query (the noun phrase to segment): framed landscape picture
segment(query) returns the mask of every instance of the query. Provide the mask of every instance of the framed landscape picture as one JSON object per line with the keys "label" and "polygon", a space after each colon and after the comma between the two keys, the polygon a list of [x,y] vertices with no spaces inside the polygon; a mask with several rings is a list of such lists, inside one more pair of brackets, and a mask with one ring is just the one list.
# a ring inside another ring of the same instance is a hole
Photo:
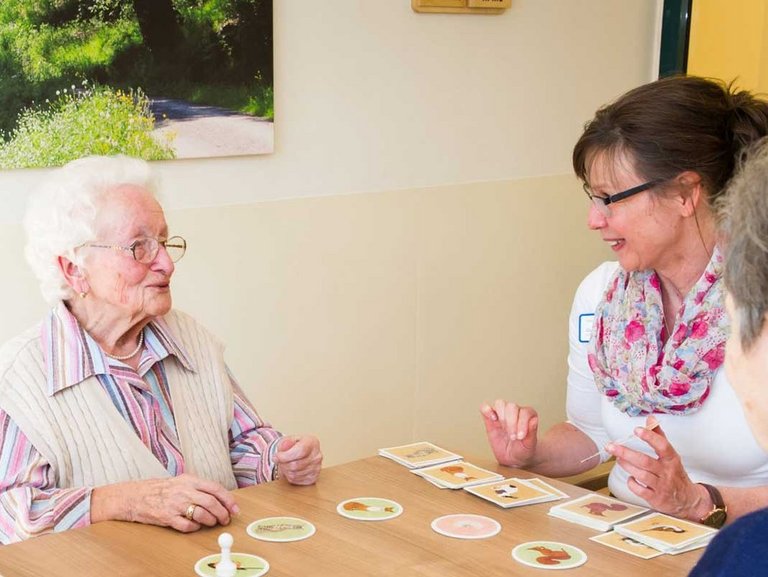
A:
{"label": "framed landscape picture", "polygon": [[1,0],[0,11],[0,170],[54,166],[91,154],[123,154],[154,160],[263,154],[273,152],[273,0]]}

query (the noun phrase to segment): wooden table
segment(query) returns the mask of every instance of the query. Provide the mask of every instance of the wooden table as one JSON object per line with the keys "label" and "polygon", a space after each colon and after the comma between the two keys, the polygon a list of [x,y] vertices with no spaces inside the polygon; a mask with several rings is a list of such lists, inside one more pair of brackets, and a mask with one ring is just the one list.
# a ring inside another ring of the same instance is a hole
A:
{"label": "wooden table", "polygon": [[[317,486],[295,487],[281,481],[235,491],[241,512],[227,529],[235,538],[233,551],[259,555],[270,561],[269,577],[421,576],[426,577],[457,577],[509,575],[552,575],[520,564],[511,558],[511,548],[523,542],[535,540],[561,541],[579,547],[589,555],[586,565],[565,571],[569,575],[641,577],[685,576],[701,555],[701,551],[642,560],[588,540],[598,532],[546,515],[553,502],[505,510],[465,492],[437,488],[396,463],[378,456],[324,469]],[[184,535],[169,529],[122,522],[103,522],[87,528],[39,537],[22,543],[0,547],[0,572],[4,577],[53,575],[63,577],[116,576],[194,576],[194,563],[203,556],[220,552],[216,541],[223,529],[219,527]],[[244,530],[251,521],[270,516],[297,516],[313,522],[318,532],[307,540],[289,543],[267,543],[250,538]],[[429,523],[439,516],[456,513],[484,514],[500,522],[503,530],[491,539],[463,540],[445,537],[432,531]],[[337,503],[355,497],[387,497],[402,504],[405,512],[393,520],[375,522],[353,521],[336,513]],[[533,475],[473,459],[474,463],[508,476],[529,477]],[[550,482],[575,498],[586,490],[556,481]]]}

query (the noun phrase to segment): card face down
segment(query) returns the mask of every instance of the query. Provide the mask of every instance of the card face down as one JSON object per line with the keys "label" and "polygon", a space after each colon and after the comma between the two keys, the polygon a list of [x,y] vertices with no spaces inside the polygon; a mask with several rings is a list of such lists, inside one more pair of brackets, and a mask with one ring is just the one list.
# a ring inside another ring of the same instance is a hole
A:
{"label": "card face down", "polygon": [[617,524],[630,519],[649,510],[646,508],[624,502],[598,494],[590,494],[583,497],[552,507],[549,512],[550,515],[601,531],[607,531]]}
{"label": "card face down", "polygon": [[503,479],[502,475],[481,468],[464,461],[458,461],[419,469],[415,469],[410,472],[421,476],[439,487],[454,489],[458,489],[470,486]]}
{"label": "card face down", "polygon": [[379,449],[378,454],[395,461],[409,468],[419,468],[446,462],[460,460],[462,456],[446,450],[431,443],[425,441],[404,445]]}

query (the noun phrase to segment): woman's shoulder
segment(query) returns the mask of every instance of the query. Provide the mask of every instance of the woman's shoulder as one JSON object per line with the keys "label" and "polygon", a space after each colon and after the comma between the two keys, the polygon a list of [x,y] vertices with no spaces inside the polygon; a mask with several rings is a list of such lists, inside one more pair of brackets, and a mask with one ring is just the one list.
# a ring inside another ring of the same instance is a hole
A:
{"label": "woman's shoulder", "polygon": [[616,261],[605,261],[592,270],[581,282],[579,288],[594,288],[596,287],[603,290],[619,268],[619,263]]}
{"label": "woman's shoulder", "polygon": [[615,261],[605,261],[593,270],[582,280],[577,289],[574,301],[580,303],[590,302],[596,305],[600,300],[609,282],[619,269],[619,263]]}
{"label": "woman's shoulder", "polygon": [[174,308],[161,318],[155,320],[155,323],[169,331],[176,338],[182,340],[186,340],[190,338],[197,339],[204,338],[219,344],[220,340],[202,323],[189,314],[180,310]]}
{"label": "woman's shoulder", "polygon": [[41,362],[42,358],[41,331],[40,323],[39,323],[0,345],[0,379],[2,379],[10,368],[21,363],[32,361],[36,363]]}

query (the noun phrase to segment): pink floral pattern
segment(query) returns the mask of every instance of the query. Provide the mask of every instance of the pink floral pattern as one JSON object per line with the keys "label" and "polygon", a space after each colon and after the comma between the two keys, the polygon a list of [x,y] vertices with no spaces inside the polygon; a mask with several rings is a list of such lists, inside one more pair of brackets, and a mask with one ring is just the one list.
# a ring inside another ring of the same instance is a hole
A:
{"label": "pink floral pattern", "polygon": [[654,413],[686,414],[697,410],[708,396],[714,373],[723,364],[725,344],[729,326],[724,309],[724,291],[722,281],[722,255],[717,246],[705,272],[685,298],[678,313],[671,337],[666,339],[659,276],[652,270],[628,273],[620,268],[610,281],[604,297],[598,307],[588,361],[598,388],[620,410],[632,416]]}

